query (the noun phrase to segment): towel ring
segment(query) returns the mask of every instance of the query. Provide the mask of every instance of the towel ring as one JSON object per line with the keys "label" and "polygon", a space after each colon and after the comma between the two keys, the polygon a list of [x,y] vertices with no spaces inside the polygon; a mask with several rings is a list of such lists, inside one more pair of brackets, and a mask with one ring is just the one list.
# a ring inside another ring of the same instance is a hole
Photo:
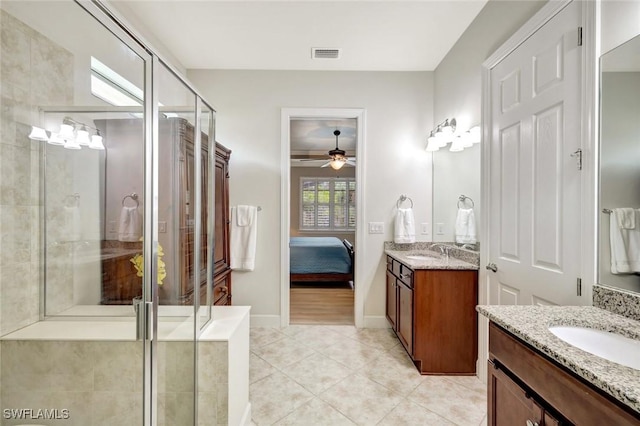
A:
{"label": "towel ring", "polygon": [[461,208],[461,204],[462,202],[462,207],[464,207],[464,203],[467,199],[468,200],[471,202],[471,208],[473,208],[475,207],[474,202],[471,198],[464,195],[460,195],[457,205],[458,208]]}
{"label": "towel ring", "polygon": [[401,195],[398,200],[396,204],[397,208],[400,208],[401,204],[405,201],[408,200],[410,203],[410,207],[413,208],[413,202],[411,198],[404,195]]}
{"label": "towel ring", "polygon": [[125,202],[127,198],[131,198],[136,204],[136,208],[139,207],[138,195],[135,193],[131,193],[133,194],[126,195],[122,200],[122,206],[125,206]]}

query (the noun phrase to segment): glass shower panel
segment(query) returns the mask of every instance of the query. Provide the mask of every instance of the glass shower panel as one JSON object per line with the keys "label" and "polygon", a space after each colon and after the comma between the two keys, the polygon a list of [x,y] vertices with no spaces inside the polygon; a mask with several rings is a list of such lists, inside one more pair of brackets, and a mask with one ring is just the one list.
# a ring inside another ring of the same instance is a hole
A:
{"label": "glass shower panel", "polygon": [[197,109],[196,96],[167,66],[160,62],[154,73],[158,83],[158,142],[159,182],[158,205],[159,243],[162,247],[165,275],[159,287],[158,297],[159,353],[167,360],[158,367],[158,378],[166,384],[158,395],[160,418],[164,417],[166,425],[193,424],[195,415],[195,394],[196,302],[200,294],[200,283],[204,280],[206,291],[206,275],[201,273],[199,260],[201,255],[196,251],[196,244],[199,240],[196,228],[196,218],[199,211],[196,180],[198,173],[196,126]]}
{"label": "glass shower panel", "polygon": [[[86,4],[101,18],[100,22],[74,1],[4,1],[0,2],[1,36],[2,137],[0,141],[0,164],[2,186],[0,208],[2,243],[0,269],[1,294],[0,325],[2,336],[1,400],[4,408],[58,409],[54,415],[67,416],[75,424],[142,424],[149,416],[149,405],[145,405],[145,360],[150,356],[144,341],[137,341],[134,318],[111,321],[110,316],[134,317],[132,299],[142,295],[142,277],[132,259],[142,254],[141,240],[144,221],[145,119],[145,77],[150,65],[150,56],[90,3]],[[23,418],[8,419],[8,424],[47,423]],[[126,139],[118,130],[125,125],[132,131]],[[70,320],[66,316],[81,316],[84,321]],[[46,321],[55,315],[59,321]]]}
{"label": "glass shower panel", "polygon": [[200,114],[201,148],[202,174],[201,179],[202,184],[201,193],[202,199],[200,213],[201,217],[202,241],[200,250],[201,268],[203,286],[201,293],[199,312],[199,324],[200,328],[204,327],[211,318],[213,299],[213,266],[213,255],[215,223],[215,218],[210,222],[208,218],[215,209],[214,179],[215,155],[215,148],[214,111],[207,105],[201,102]]}

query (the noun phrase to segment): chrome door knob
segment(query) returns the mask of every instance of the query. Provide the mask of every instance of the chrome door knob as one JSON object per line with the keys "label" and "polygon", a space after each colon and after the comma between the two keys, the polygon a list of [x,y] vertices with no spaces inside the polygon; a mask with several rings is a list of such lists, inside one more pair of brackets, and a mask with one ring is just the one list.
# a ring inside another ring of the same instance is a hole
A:
{"label": "chrome door knob", "polygon": [[486,269],[491,271],[493,272],[497,272],[498,268],[496,264],[494,263],[490,263],[486,265]]}

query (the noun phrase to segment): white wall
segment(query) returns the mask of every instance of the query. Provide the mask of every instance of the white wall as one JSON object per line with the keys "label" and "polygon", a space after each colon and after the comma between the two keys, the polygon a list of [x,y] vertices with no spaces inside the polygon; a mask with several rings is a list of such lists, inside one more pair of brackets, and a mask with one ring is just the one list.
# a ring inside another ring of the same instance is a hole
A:
{"label": "white wall", "polygon": [[250,204],[263,206],[260,214],[255,272],[233,272],[233,298],[236,305],[251,305],[253,318],[264,317],[276,321],[280,311],[280,181],[281,135],[280,129],[281,109],[286,107],[347,108],[362,108],[366,109],[365,157],[358,156],[359,167],[365,167],[364,197],[366,205],[364,221],[385,222],[385,234],[365,235],[365,241],[357,241],[356,245],[362,254],[366,275],[356,278],[356,284],[365,295],[365,317],[383,317],[385,304],[384,281],[383,242],[392,239],[392,223],[396,201],[402,193],[413,198],[416,222],[430,222],[431,208],[431,157],[425,150],[427,131],[432,125],[433,74],[428,72],[332,72],[189,70],[188,77],[217,110],[216,140],[233,150],[230,163],[230,205]]}
{"label": "white wall", "polygon": [[[465,130],[481,123],[481,64],[519,28],[544,5],[545,1],[497,1],[493,0],[488,2],[476,18],[448,53],[435,70],[434,91],[434,122],[439,123],[448,118],[456,118],[458,127]],[[472,198],[475,204],[475,212],[479,235],[481,222],[480,187],[480,144],[460,152],[451,152],[442,149],[434,154],[434,241],[452,241],[456,215],[458,196],[462,194]],[[436,235],[436,223],[443,223],[444,235]]]}
{"label": "white wall", "polygon": [[601,51],[604,53],[627,41],[640,33],[640,2],[634,1],[616,1],[608,0],[601,3],[601,22],[602,26],[601,41]]}

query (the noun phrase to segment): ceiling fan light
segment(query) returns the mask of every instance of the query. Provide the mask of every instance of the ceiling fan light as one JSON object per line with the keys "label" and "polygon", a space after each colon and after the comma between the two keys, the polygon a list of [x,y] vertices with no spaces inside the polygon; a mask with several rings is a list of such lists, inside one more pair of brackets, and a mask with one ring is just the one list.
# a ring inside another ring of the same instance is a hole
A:
{"label": "ceiling fan light", "polygon": [[346,160],[342,159],[333,159],[330,163],[331,168],[335,170],[338,170],[342,168],[346,162]]}

